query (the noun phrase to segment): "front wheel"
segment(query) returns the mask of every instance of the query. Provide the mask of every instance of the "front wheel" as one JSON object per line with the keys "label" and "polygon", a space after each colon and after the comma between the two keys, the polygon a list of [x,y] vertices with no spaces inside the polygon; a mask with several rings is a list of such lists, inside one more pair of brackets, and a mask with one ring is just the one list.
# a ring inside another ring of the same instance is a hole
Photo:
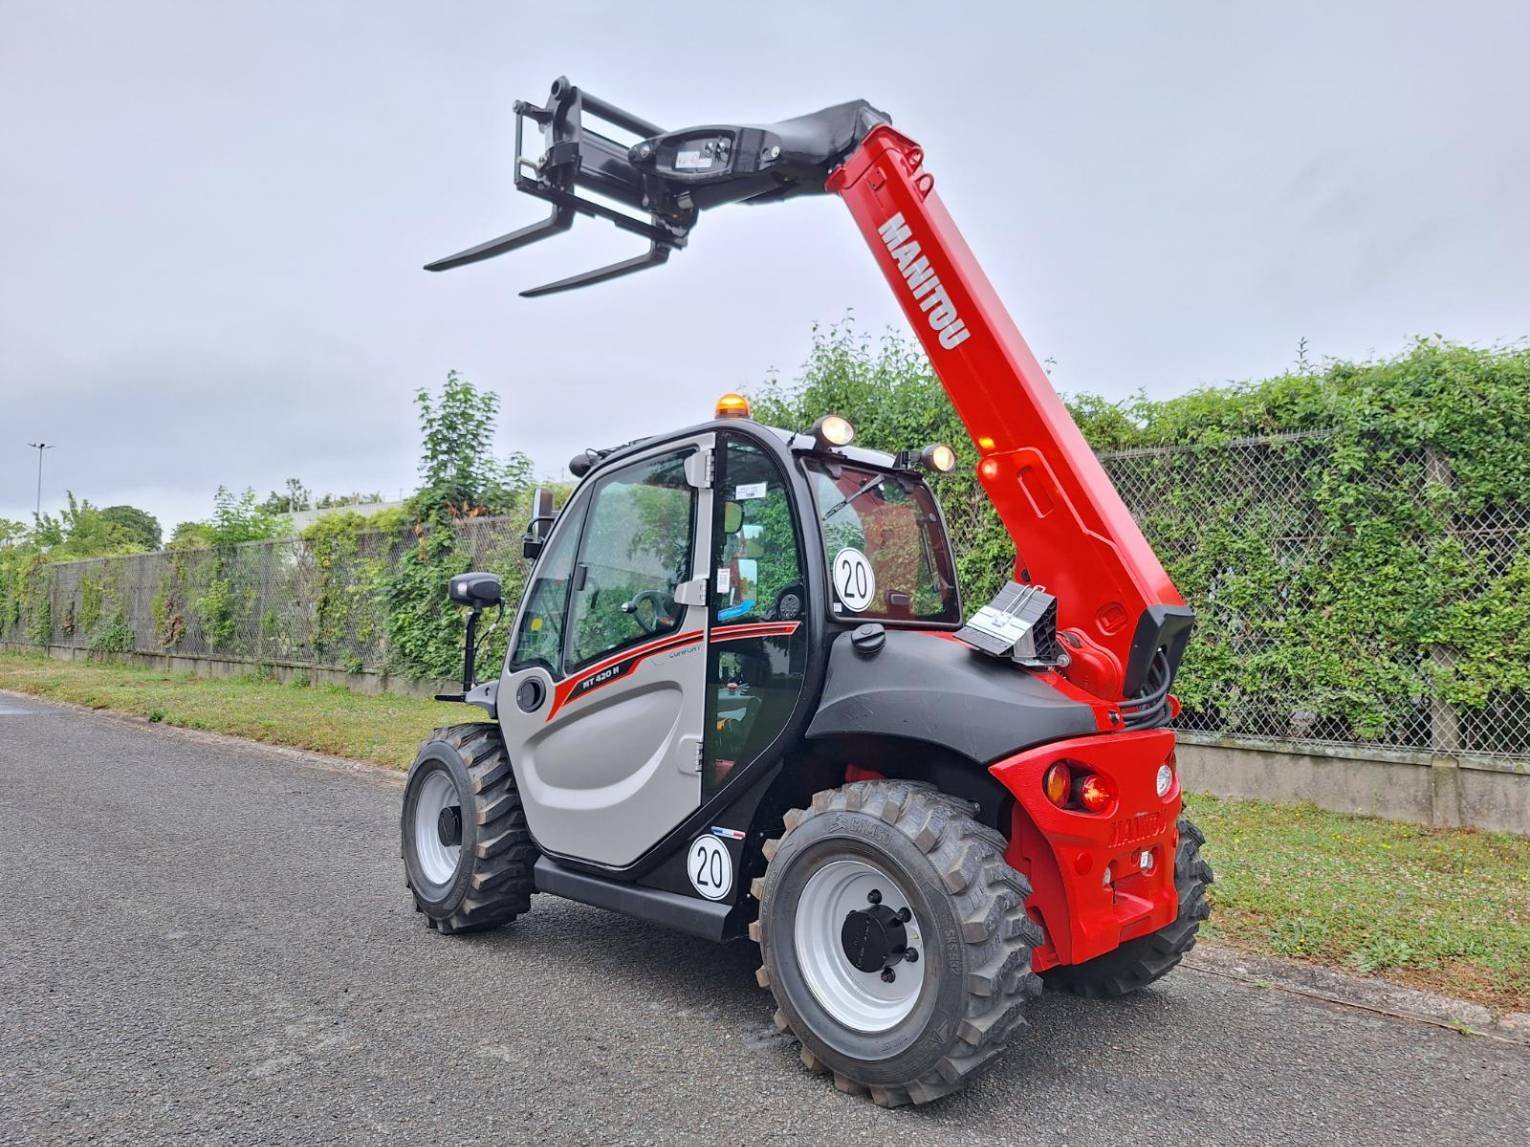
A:
{"label": "front wheel", "polygon": [[436,730],[423,744],[406,780],[401,821],[401,847],[408,887],[430,926],[444,933],[480,930],[504,925],[529,909],[536,852],[516,789],[509,758],[497,725],[474,722]]}
{"label": "front wheel", "polygon": [[865,1093],[882,1106],[927,1102],[954,1091],[998,1054],[1023,1020],[1023,1001],[1041,990],[1029,962],[1042,933],[1026,915],[1027,880],[1005,863],[1003,835],[973,820],[971,805],[913,781],[867,781],[816,794],[809,809],[787,813],[783,837],[767,844],[767,874],[753,885],[761,912],[750,933],[762,948],[761,982],[775,994],[777,1026],[796,1034],[809,1069],[831,1072],[840,1090]]}

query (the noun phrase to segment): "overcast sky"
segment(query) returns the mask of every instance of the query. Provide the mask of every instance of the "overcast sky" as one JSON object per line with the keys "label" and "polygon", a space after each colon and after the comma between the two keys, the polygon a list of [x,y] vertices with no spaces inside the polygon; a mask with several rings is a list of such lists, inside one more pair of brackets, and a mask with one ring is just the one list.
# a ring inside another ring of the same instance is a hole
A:
{"label": "overcast sky", "polygon": [[799,368],[814,324],[852,310],[871,332],[904,322],[845,211],[833,198],[709,214],[666,268],[579,293],[527,302],[515,290],[635,252],[637,240],[589,220],[560,242],[438,276],[420,264],[534,220],[544,207],[512,190],[512,100],[542,99],[558,74],[663,126],[775,120],[864,96],[923,144],[943,197],[1034,348],[1063,390],[1162,395],[1281,370],[1306,336],[1314,356],[1395,354],[1417,333],[1492,344],[1530,336],[1530,6],[1520,3],[860,3],[685,4],[274,2],[0,0],[0,517],[30,517],[38,440],[50,441],[42,502],[55,510],[69,488],[99,504],[138,503],[166,524],[208,514],[217,484],[267,491],[296,475],[317,491],[379,490],[391,497],[414,482],[416,433],[410,395],[454,369],[502,395],[501,446],[524,449],[551,475],[581,446],[612,443],[705,417],[716,394]]}

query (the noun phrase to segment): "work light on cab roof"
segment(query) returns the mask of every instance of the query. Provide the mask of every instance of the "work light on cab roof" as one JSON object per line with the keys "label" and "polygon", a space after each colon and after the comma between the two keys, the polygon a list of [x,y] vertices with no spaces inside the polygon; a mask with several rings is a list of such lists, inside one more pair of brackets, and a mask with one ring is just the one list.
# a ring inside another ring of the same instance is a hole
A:
{"label": "work light on cab roof", "polygon": [[932,471],[939,473],[949,473],[955,468],[956,458],[954,450],[948,445],[941,443],[935,443],[926,447],[920,458],[922,464]]}
{"label": "work light on cab roof", "polygon": [[821,416],[811,427],[811,433],[821,448],[831,448],[848,446],[854,440],[855,434],[853,425],[844,417],[834,414]]}

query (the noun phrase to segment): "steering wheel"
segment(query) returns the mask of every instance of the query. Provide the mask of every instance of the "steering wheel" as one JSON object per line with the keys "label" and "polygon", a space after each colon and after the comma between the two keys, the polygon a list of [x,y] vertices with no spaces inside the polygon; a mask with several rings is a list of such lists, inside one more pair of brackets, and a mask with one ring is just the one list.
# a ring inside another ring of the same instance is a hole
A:
{"label": "steering wheel", "polygon": [[632,616],[639,626],[648,634],[656,633],[662,625],[670,624],[672,620],[669,614],[670,600],[668,596],[657,590],[644,590],[639,592],[621,606],[623,612]]}

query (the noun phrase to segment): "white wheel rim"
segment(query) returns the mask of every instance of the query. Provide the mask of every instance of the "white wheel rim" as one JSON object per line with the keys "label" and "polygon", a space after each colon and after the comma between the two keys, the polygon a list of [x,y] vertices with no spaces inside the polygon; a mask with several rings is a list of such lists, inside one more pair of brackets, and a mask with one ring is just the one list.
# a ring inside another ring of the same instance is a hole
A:
{"label": "white wheel rim", "polygon": [[422,875],[433,884],[447,884],[455,874],[460,858],[461,846],[442,843],[438,826],[440,816],[446,808],[458,808],[460,817],[461,801],[452,778],[443,770],[438,769],[430,773],[421,785],[414,821],[414,836],[416,856]]}
{"label": "white wheel rim", "polygon": [[809,877],[798,899],[795,923],[795,952],[803,977],[816,1001],[837,1022],[860,1033],[880,1033],[893,1028],[912,1012],[920,996],[924,978],[924,947],[917,916],[905,921],[908,947],[919,953],[920,963],[896,963],[892,982],[884,981],[879,972],[865,972],[851,962],[840,937],[847,916],[872,904],[871,893],[879,893],[881,904],[895,911],[912,907],[901,885],[876,866],[858,859],[838,859],[823,865]]}

